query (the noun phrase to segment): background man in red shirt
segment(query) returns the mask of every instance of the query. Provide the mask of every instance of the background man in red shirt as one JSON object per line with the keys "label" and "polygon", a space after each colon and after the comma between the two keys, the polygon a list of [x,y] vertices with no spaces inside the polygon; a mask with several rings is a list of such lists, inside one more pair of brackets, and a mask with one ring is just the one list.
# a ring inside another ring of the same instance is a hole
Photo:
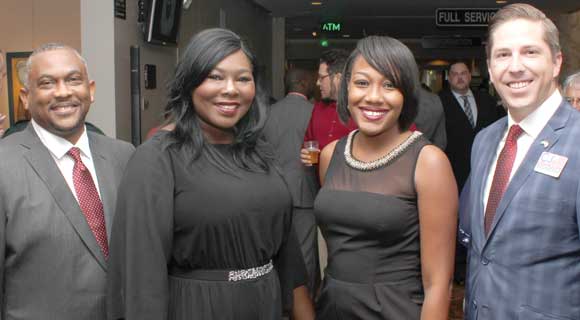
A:
{"label": "background man in red shirt", "polygon": [[[316,140],[319,144],[319,148],[323,149],[327,144],[344,136],[357,127],[350,119],[349,124],[345,125],[339,120],[336,110],[336,104],[338,89],[342,76],[342,71],[349,52],[342,49],[331,49],[324,52],[320,59],[317,84],[320,88],[321,100],[315,103],[310,120],[305,134],[304,141]],[[303,164],[311,165],[306,149],[301,149],[301,157]]]}

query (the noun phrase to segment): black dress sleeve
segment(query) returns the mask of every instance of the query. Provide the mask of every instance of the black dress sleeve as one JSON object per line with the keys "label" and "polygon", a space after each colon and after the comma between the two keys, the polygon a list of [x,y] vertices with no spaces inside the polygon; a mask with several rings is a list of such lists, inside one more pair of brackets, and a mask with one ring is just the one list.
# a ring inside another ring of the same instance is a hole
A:
{"label": "black dress sleeve", "polygon": [[[291,212],[285,216],[285,233],[282,245],[274,259],[274,265],[277,271],[280,280],[283,309],[285,313],[290,314],[293,306],[293,289],[307,284],[307,273],[304,260],[298,239],[296,235],[292,221],[293,217],[293,213]],[[287,185],[286,181],[278,168],[275,169],[282,177]]]}
{"label": "black dress sleeve", "polygon": [[171,255],[173,235],[173,225],[174,179],[171,160],[168,152],[162,150],[161,141],[155,138],[138,148],[126,167],[126,171],[121,183],[117,200],[117,208],[111,236],[108,277],[108,319],[147,320],[167,319],[168,291],[168,277],[167,266]]}

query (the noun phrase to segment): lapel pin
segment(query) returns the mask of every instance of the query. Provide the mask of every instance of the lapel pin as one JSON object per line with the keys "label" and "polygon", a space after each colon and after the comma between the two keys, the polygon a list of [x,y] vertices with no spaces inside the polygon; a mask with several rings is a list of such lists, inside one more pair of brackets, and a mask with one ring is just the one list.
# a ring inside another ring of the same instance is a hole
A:
{"label": "lapel pin", "polygon": [[549,142],[546,140],[542,140],[540,143],[542,144],[544,148],[548,147],[549,146]]}

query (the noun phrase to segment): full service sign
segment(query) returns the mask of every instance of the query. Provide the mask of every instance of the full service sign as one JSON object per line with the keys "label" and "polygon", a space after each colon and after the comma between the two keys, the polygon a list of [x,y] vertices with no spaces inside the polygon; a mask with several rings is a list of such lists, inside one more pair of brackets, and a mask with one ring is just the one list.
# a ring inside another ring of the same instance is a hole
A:
{"label": "full service sign", "polygon": [[436,9],[436,26],[453,27],[486,27],[491,19],[499,9],[496,8],[447,8],[443,9]]}

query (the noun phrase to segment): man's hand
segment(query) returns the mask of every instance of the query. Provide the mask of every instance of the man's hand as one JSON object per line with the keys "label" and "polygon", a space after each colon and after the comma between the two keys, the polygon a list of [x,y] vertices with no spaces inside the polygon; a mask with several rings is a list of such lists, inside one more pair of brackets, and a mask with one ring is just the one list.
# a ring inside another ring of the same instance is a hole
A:
{"label": "man's hand", "polygon": [[302,148],[300,152],[300,159],[304,166],[312,166],[313,164],[309,153],[307,149],[303,148]]}

